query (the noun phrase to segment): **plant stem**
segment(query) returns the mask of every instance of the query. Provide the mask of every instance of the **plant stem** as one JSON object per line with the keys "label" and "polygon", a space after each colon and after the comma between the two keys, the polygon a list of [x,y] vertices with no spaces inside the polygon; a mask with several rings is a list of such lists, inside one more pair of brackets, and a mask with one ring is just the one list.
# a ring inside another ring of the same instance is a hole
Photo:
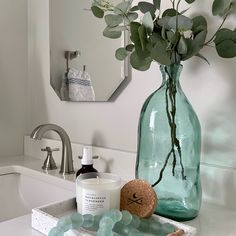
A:
{"label": "plant stem", "polygon": [[178,154],[180,162],[181,170],[181,175],[183,180],[186,180],[185,172],[182,160],[182,155],[180,143],[177,137],[177,135],[176,131],[177,127],[175,122],[176,110],[176,100],[177,86],[175,78],[172,78],[172,75],[169,74],[167,70],[166,69],[166,74],[167,72],[169,78],[167,82],[165,95],[166,99],[166,111],[168,122],[170,127],[171,139],[171,148],[165,160],[165,162],[160,172],[158,180],[151,186],[154,187],[162,180],[164,171],[168,163],[171,156],[172,154],[173,158],[172,167],[172,173],[174,177],[175,175],[175,170],[177,162],[176,149],[177,149]]}
{"label": "plant stem", "polygon": [[231,5],[230,7],[223,19],[223,20],[221,24],[218,28],[216,32],[214,34],[207,42],[202,45],[205,46],[209,45],[209,43],[211,43],[214,39],[218,31],[221,29],[224,24],[226,20],[229,15],[231,9]]}
{"label": "plant stem", "polygon": [[172,8],[175,9],[175,0],[170,0],[172,4]]}
{"label": "plant stem", "polygon": [[163,177],[163,174],[165,169],[167,165],[172,152],[173,152],[172,148],[168,154],[163,167],[160,172],[160,174],[158,179],[153,185],[152,183],[152,187],[154,187],[158,184],[159,184]]}

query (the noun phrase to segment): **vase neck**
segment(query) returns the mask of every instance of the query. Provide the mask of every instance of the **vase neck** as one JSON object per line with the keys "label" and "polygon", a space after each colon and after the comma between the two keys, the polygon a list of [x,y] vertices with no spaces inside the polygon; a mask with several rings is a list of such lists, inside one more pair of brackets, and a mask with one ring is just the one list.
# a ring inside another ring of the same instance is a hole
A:
{"label": "vase neck", "polygon": [[164,65],[160,65],[160,70],[162,74],[163,79],[163,83],[165,83],[169,80],[174,80],[177,84],[179,81],[180,75],[182,71],[183,66],[180,64],[173,64],[168,66]]}

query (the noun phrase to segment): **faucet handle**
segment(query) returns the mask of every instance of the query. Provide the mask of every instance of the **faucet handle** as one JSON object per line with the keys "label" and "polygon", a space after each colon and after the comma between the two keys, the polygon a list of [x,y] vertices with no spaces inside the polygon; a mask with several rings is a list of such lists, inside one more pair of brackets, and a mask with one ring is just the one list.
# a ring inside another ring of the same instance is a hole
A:
{"label": "faucet handle", "polygon": [[47,157],[43,164],[42,169],[47,170],[52,170],[57,169],[57,167],[52,155],[53,150],[54,151],[58,151],[60,150],[59,148],[51,149],[51,148],[47,146],[46,148],[42,148],[41,151],[46,152],[47,152]]}
{"label": "faucet handle", "polygon": [[52,149],[48,146],[45,147],[47,148],[42,148],[41,151],[42,151],[46,152],[45,151],[49,153],[47,154],[51,153],[50,154],[55,151],[59,151],[61,149],[57,148]]}

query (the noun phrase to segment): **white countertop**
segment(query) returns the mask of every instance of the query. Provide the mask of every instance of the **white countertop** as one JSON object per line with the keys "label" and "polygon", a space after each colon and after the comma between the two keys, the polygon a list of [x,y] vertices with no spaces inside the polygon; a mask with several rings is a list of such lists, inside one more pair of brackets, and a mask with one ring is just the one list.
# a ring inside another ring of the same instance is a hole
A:
{"label": "white countertop", "polygon": [[[221,206],[215,204],[211,204],[203,202],[201,210],[199,216],[195,219],[185,223],[197,228],[198,232],[198,236],[236,236],[236,210],[227,209]],[[31,228],[31,214],[23,216],[11,220],[0,223],[0,235],[15,236],[13,235],[22,236],[42,236],[42,234]],[[0,159],[0,169],[8,168],[12,166],[26,167],[35,171],[43,172],[45,171],[41,170],[42,161],[28,157],[18,156],[19,157],[3,158]],[[52,175],[64,179],[67,184],[70,185],[69,188],[71,188],[71,184],[76,178],[73,176],[69,176],[63,177],[58,174],[58,170],[54,171],[50,171],[49,175]]]}

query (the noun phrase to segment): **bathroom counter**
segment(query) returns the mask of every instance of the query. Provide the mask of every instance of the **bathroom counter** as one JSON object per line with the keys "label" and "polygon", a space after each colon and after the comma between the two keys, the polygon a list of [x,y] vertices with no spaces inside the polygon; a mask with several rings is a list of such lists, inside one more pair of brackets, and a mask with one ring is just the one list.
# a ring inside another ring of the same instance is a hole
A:
{"label": "bathroom counter", "polygon": [[1,173],[5,168],[7,171],[11,168],[14,173],[14,169],[21,168],[26,168],[42,173],[48,174],[52,176],[58,177],[58,178],[66,180],[66,181],[75,182],[75,175],[64,175],[59,174],[59,169],[53,170],[51,170],[48,172],[44,170],[42,170],[43,161],[40,159],[30,157],[26,156],[14,156],[16,157],[12,157],[0,158],[0,168],[2,169]]}
{"label": "bathroom counter", "polygon": [[[203,202],[201,211],[199,216],[195,219],[191,221],[185,223],[194,227],[198,228],[198,236],[236,236],[236,226],[235,222],[236,216],[236,210],[228,209],[222,206],[214,204],[210,204],[206,202]],[[31,215],[29,214],[11,220],[0,223],[0,235],[5,235],[12,236],[16,235],[23,236],[42,236],[42,234],[31,228]],[[42,169],[41,171],[42,160],[39,160],[24,156],[17,157],[5,158],[0,158],[0,166],[1,174],[10,169],[14,172],[18,168],[26,168],[30,171],[45,173]],[[62,176],[58,174],[58,170],[55,171],[51,171],[43,176],[46,178],[50,178],[51,175],[59,178],[64,180],[64,187],[67,186],[70,190],[74,185],[75,176]]]}
{"label": "bathroom counter", "polygon": [[[236,215],[236,211],[228,210],[223,208],[216,205],[209,205],[204,203],[202,208],[201,213],[196,219],[190,222],[185,223],[198,228],[198,236],[235,236],[236,227],[235,223]],[[5,235],[12,236],[16,235],[21,236],[42,236],[42,234],[31,228],[31,215],[29,214],[6,222],[0,223],[0,235]]]}

